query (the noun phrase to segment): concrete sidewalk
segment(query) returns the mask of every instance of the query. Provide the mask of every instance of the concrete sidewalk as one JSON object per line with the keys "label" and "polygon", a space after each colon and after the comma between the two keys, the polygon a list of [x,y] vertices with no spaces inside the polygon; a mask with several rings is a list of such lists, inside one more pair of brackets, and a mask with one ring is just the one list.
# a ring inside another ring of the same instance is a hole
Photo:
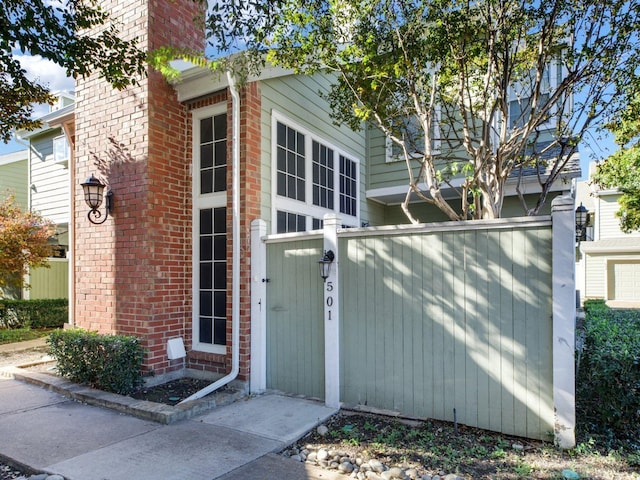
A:
{"label": "concrete sidewalk", "polygon": [[83,404],[46,389],[10,378],[0,377],[0,454],[39,471],[59,474],[70,480],[92,480],[225,479],[246,478],[257,479],[328,480],[341,477],[336,473],[328,472],[273,454],[299,438],[336,411],[310,400],[271,394],[244,399],[169,425],[165,425],[127,415],[105,408]]}

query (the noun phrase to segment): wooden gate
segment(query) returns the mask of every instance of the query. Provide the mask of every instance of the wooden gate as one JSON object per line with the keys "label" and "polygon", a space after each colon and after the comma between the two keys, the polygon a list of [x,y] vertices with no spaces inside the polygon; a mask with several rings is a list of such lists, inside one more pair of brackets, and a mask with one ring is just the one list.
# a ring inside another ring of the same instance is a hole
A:
{"label": "wooden gate", "polygon": [[271,243],[267,245],[267,324],[266,328],[267,356],[267,388],[322,399],[324,398],[324,334],[321,278],[318,272],[318,260],[321,256],[322,239],[311,239],[284,243]]}

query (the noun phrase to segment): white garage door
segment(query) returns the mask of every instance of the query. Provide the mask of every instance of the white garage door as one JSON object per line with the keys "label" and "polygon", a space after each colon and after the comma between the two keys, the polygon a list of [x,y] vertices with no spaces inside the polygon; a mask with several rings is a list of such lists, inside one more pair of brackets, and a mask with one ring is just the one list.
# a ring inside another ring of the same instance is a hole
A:
{"label": "white garage door", "polygon": [[640,261],[633,261],[611,261],[610,268],[609,299],[619,301],[640,301]]}

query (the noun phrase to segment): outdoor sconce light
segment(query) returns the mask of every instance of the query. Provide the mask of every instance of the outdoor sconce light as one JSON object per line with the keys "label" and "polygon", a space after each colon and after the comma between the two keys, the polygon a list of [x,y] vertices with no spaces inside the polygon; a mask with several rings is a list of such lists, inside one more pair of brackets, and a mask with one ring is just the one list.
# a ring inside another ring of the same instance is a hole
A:
{"label": "outdoor sconce light", "polygon": [[588,210],[581,204],[577,208],[575,212],[576,230],[576,242],[579,243],[583,240],[586,240],[586,228],[588,225]]}
{"label": "outdoor sconce light", "polygon": [[335,253],[331,250],[327,250],[329,251],[325,251],[323,257],[318,261],[320,272],[322,278],[325,282],[329,275],[330,271],[330,267],[333,262],[335,258]]}
{"label": "outdoor sconce light", "polygon": [[113,192],[109,189],[104,196],[105,198],[105,213],[103,219],[99,220],[102,216],[101,212],[97,209],[102,205],[103,193],[105,187],[93,174],[80,185],[83,187],[85,201],[90,208],[90,210],[87,215],[90,222],[96,224],[101,224],[105,222],[113,208]]}

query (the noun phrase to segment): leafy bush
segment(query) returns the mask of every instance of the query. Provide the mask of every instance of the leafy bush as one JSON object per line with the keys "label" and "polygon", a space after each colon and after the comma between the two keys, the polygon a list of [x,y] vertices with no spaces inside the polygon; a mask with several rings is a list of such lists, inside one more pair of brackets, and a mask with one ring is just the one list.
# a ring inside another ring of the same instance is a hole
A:
{"label": "leafy bush", "polygon": [[77,383],[84,384],[102,390],[120,394],[128,394],[134,392],[143,382],[141,369],[144,355],[144,350],[138,338],[129,336],[113,335],[103,335],[79,329],[69,329],[52,332],[48,339],[50,355],[56,359],[58,373]]}
{"label": "leafy bush", "polygon": [[587,431],[603,435],[612,443],[623,441],[635,442],[635,448],[639,448],[640,430],[640,310],[613,310],[599,304],[595,304],[586,310],[585,327],[585,344],[576,386],[578,399],[577,406],[578,417]]}
{"label": "leafy bush", "polygon": [[17,300],[0,299],[0,327],[7,328],[61,328],[68,320],[68,299],[51,299]]}
{"label": "leafy bush", "polygon": [[605,300],[601,299],[589,299],[585,301],[583,307],[585,314],[590,315],[595,315],[603,313],[609,311],[609,307],[606,304]]}

